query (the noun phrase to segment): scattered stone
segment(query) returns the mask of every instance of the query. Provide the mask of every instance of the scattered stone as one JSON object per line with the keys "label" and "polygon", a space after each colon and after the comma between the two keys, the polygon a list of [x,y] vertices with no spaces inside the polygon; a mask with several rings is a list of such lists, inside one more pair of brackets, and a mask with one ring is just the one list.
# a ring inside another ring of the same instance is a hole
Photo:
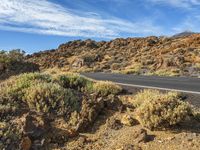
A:
{"label": "scattered stone", "polygon": [[[138,38],[118,39],[112,40],[108,42],[98,42],[87,40],[83,41],[79,40],[68,42],[59,46],[59,48],[54,50],[44,51],[30,55],[26,58],[29,62],[33,62],[37,64],[42,68],[64,67],[70,70],[83,71],[109,71],[130,72],[135,73],[134,68],[132,68],[132,65],[139,62],[142,66],[138,71],[139,74],[143,74],[156,72],[157,76],[161,70],[164,70],[164,73],[172,73],[173,74],[176,69],[175,74],[179,75],[190,76],[194,75],[198,77],[200,75],[197,67],[196,66],[199,62],[199,49],[200,45],[199,40],[200,35],[196,34],[185,37],[177,38],[175,41],[174,38],[164,37],[154,37]],[[191,67],[191,70],[187,69]]]}
{"label": "scattered stone", "polygon": [[131,116],[126,114],[126,115],[123,116],[121,120],[121,123],[127,126],[132,126],[137,124],[137,121],[132,118]]}

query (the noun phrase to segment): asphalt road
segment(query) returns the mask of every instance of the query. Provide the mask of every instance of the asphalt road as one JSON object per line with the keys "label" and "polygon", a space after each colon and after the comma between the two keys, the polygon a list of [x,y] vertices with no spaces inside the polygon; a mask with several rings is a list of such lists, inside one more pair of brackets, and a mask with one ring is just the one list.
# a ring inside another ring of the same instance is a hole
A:
{"label": "asphalt road", "polygon": [[82,73],[81,75],[91,79],[96,80],[111,81],[116,83],[120,85],[131,87],[146,88],[156,89],[163,90],[170,90],[188,93],[196,94],[200,94],[200,78],[182,77],[166,77],[148,76],[144,76],[128,75],[120,74],[102,73]]}

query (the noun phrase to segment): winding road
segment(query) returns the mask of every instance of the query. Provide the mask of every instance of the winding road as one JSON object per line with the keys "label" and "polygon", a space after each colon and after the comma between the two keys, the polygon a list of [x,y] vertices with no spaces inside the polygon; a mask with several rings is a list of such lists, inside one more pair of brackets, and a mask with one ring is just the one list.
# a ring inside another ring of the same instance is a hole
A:
{"label": "winding road", "polygon": [[119,85],[130,87],[146,88],[151,89],[165,90],[182,92],[187,93],[195,94],[199,94],[200,96],[200,78],[184,77],[166,77],[150,76],[146,76],[126,75],[122,74],[104,73],[81,73],[82,76],[95,80],[111,81],[114,82]]}

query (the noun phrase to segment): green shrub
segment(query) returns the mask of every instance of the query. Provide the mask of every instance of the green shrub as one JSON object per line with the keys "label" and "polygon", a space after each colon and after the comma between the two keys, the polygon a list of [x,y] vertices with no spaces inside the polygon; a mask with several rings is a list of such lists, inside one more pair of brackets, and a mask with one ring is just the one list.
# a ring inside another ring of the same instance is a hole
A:
{"label": "green shrub", "polygon": [[25,92],[23,99],[28,105],[30,109],[32,109],[38,112],[50,113],[58,115],[64,115],[71,111],[78,110],[79,107],[78,98],[70,89],[65,89],[59,85],[55,83],[38,83],[26,89]]}
{"label": "green shrub", "polygon": [[77,75],[62,75],[58,76],[58,79],[57,79],[60,85],[65,88],[70,88],[78,90],[92,90],[92,86],[93,82],[86,79]]}
{"label": "green shrub", "polygon": [[137,108],[136,109],[136,117],[141,124],[145,127],[152,129],[163,128],[178,124],[179,123],[185,119],[186,117],[190,115],[191,111],[190,105],[188,103],[181,101],[178,94],[173,92],[169,92],[164,94],[154,90],[144,90],[146,91],[142,92],[135,96],[135,100]]}
{"label": "green shrub", "polygon": [[50,76],[45,74],[35,73],[27,73],[14,77],[9,80],[8,80],[1,85],[0,91],[0,95],[2,99],[12,100],[20,100],[23,95],[23,89],[25,89],[29,87],[35,83],[36,82],[50,82],[51,80]]}
{"label": "green shrub", "polygon": [[115,94],[113,95],[119,94],[122,90],[123,89],[119,86],[111,82],[107,81],[100,81],[95,83],[94,82],[93,89],[93,90],[103,96],[108,96],[110,94]]}
{"label": "green shrub", "polygon": [[200,121],[200,109],[194,108],[192,110],[192,115],[195,120]]}
{"label": "green shrub", "polygon": [[20,50],[21,49],[15,49],[17,50],[12,50],[8,52],[4,51],[0,51],[0,63],[2,63],[8,65],[11,63],[18,62],[20,62],[24,60],[24,56],[25,52]]}

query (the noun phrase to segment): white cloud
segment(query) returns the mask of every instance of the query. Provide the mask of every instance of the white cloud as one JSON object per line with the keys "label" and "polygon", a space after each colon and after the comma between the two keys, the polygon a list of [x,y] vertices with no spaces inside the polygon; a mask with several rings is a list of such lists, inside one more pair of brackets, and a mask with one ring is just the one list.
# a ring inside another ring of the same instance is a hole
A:
{"label": "white cloud", "polygon": [[[147,20],[140,23],[136,22],[135,23],[124,20],[118,18],[110,17],[112,19],[104,19],[101,15],[94,12],[79,12],[68,9],[58,4],[51,2],[47,0],[0,0],[0,30],[4,30],[35,33],[44,34],[54,35],[69,36],[96,37],[108,37],[106,38],[117,37],[123,33],[128,34],[134,34],[138,33],[146,35],[158,33],[162,30],[158,27],[154,26],[152,22]],[[108,18],[108,16],[105,17]]]}
{"label": "white cloud", "polygon": [[192,8],[194,6],[200,5],[200,0],[148,0],[148,1],[158,4],[168,4],[175,7],[188,8]]}
{"label": "white cloud", "polygon": [[200,32],[199,24],[200,20],[200,15],[190,15],[186,17],[181,23],[176,25],[172,30],[177,33],[178,32],[187,31]]}

